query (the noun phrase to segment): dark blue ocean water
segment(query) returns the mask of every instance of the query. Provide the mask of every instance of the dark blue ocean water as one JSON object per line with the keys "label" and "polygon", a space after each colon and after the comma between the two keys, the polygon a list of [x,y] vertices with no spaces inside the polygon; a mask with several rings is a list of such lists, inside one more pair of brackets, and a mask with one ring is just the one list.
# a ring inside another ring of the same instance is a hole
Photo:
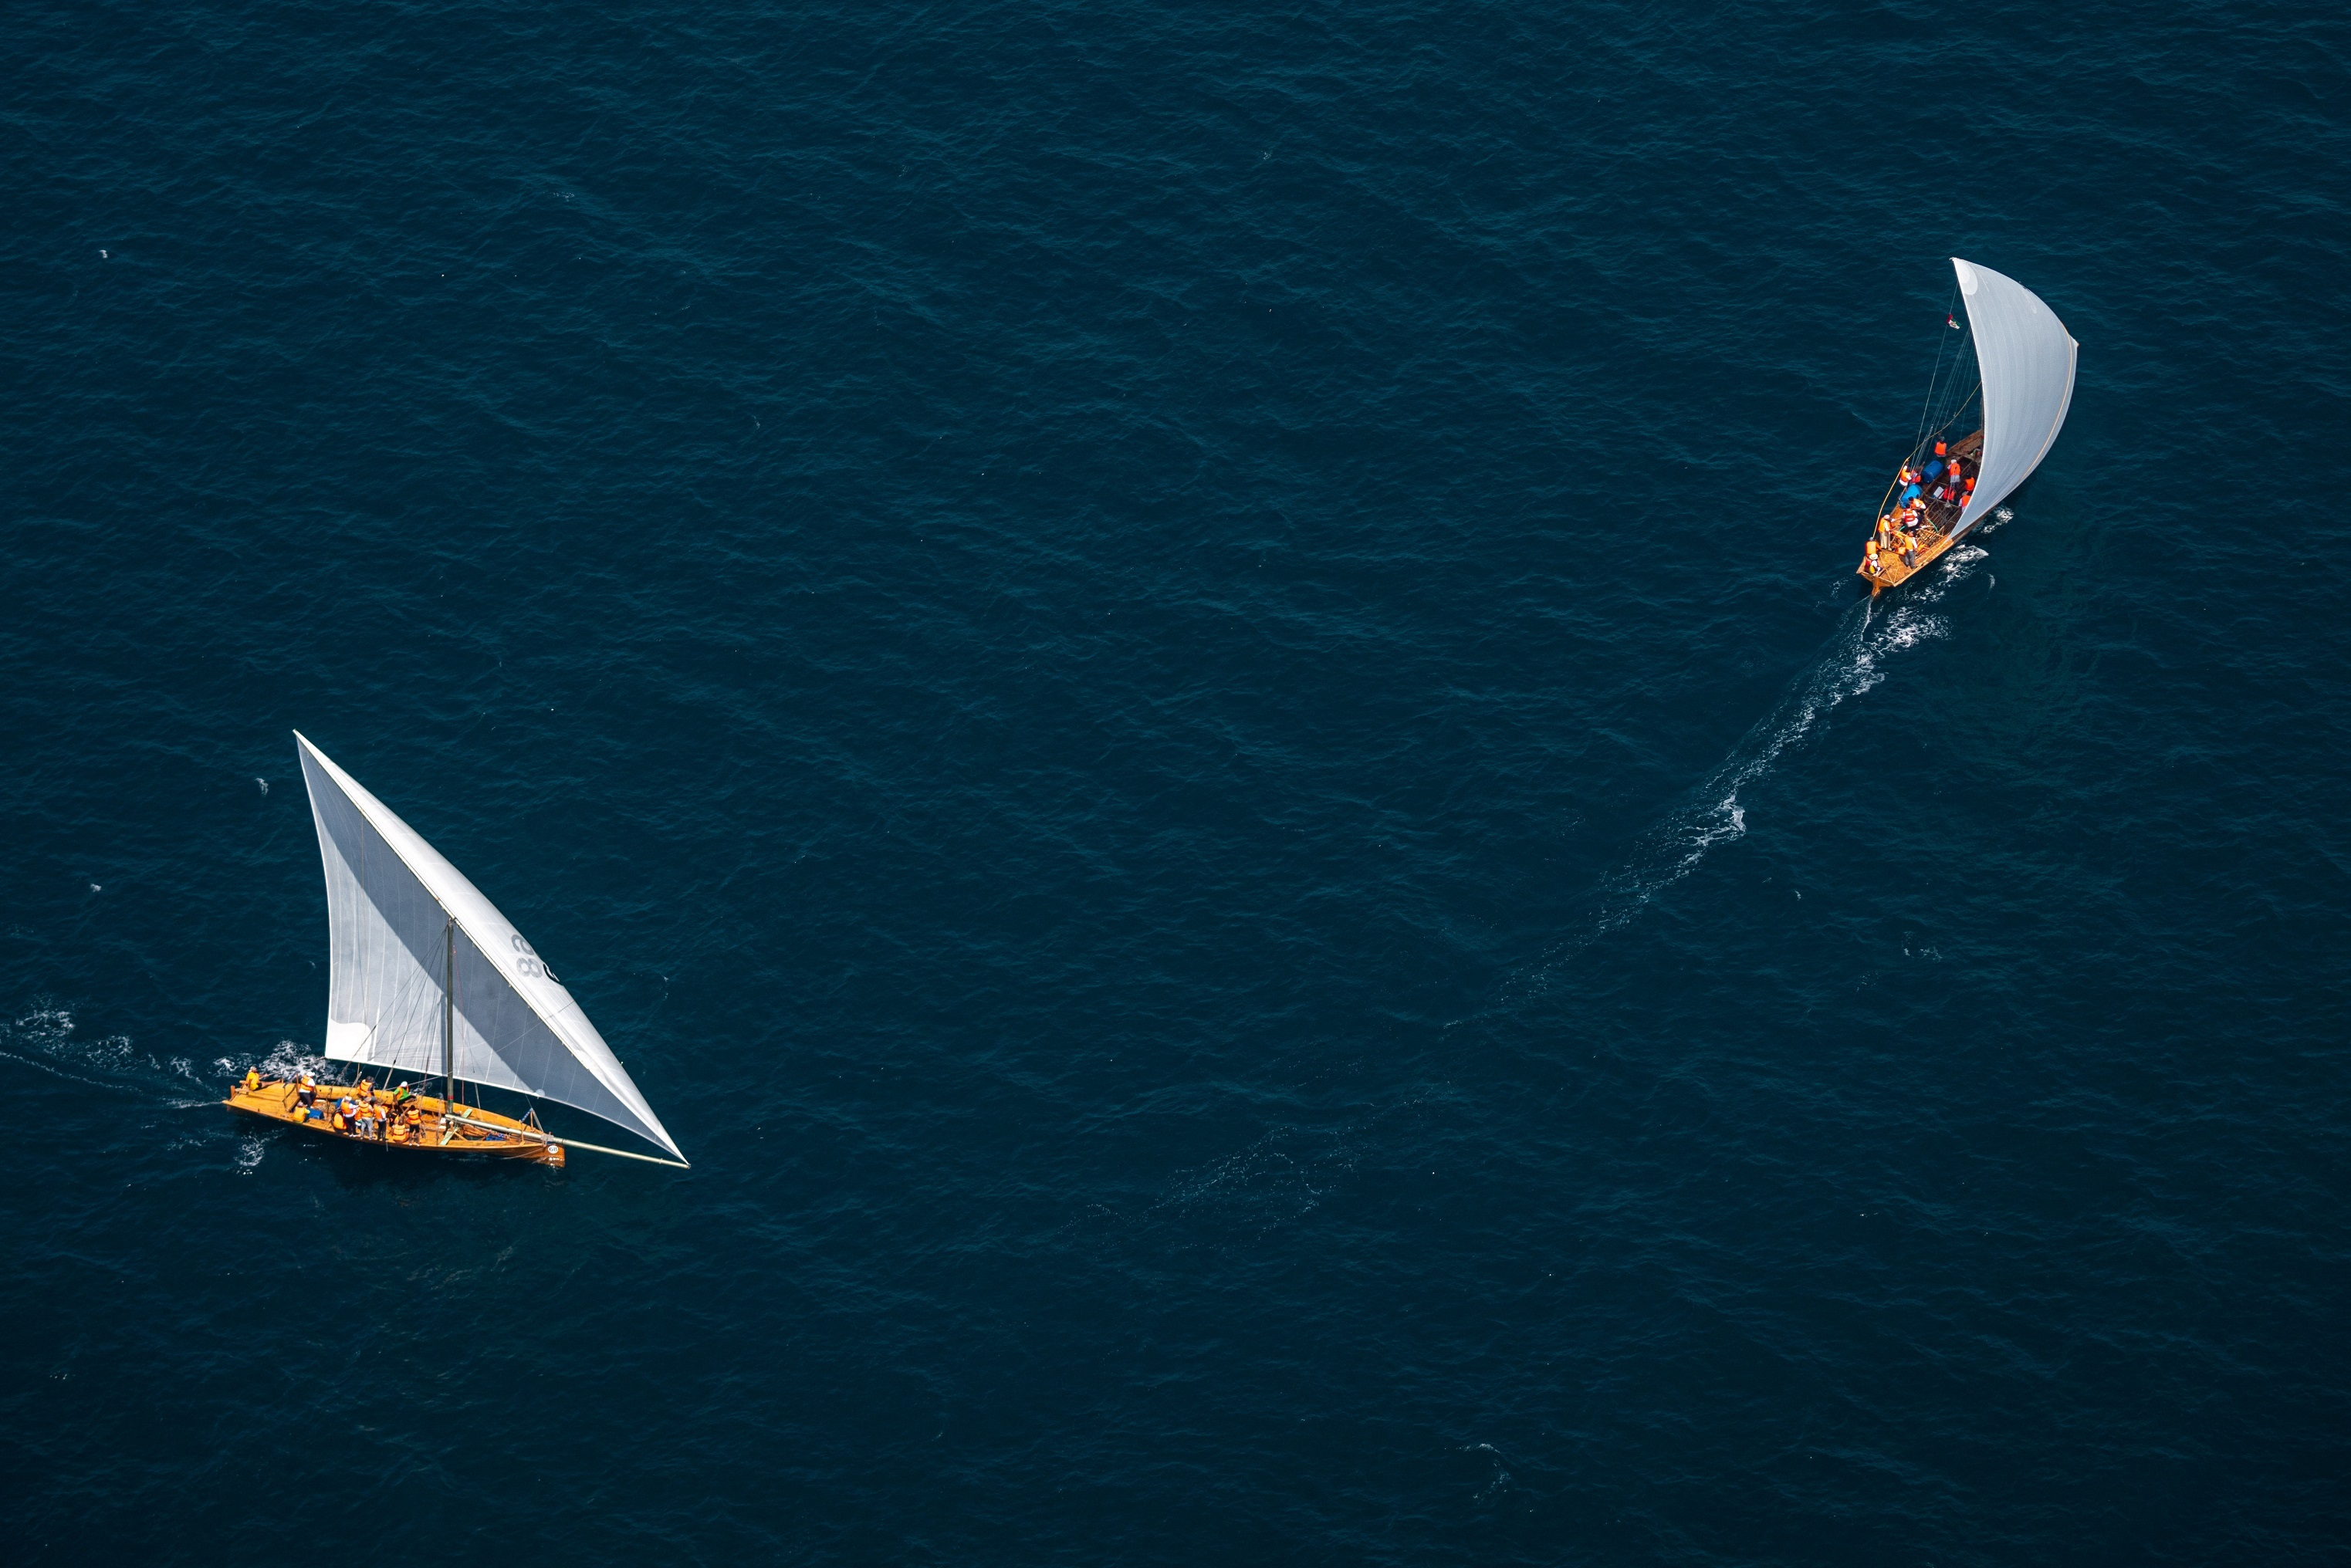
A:
{"label": "dark blue ocean water", "polygon": [[[413,1550],[602,1563],[2340,1563],[2351,1551],[2351,631],[2340,498],[2351,412],[2351,29],[2325,5],[1551,6],[128,5],[9,6],[0,326],[8,482],[0,528],[0,1542],[12,1563],[381,1561]],[[323,884],[288,731],[298,726],[465,869],[561,972],[695,1163],[685,1173],[580,1155],[569,1173],[442,1171],[236,1124],[214,1102],[246,1064],[318,1050],[326,994]],[[1956,253],[2039,290],[2083,345],[2072,421],[2011,517],[1913,591],[1867,610],[1850,570],[1938,350]]]}

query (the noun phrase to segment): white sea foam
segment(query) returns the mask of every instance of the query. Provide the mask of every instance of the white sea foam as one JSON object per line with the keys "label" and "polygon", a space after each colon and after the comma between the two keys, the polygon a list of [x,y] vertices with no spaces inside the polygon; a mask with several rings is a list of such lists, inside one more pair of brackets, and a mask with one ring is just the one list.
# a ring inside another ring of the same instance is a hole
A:
{"label": "white sea foam", "polygon": [[93,1040],[78,1037],[72,1014],[66,1009],[42,1004],[0,1029],[0,1054],[60,1077],[97,1087],[129,1087],[142,1067],[164,1072],[162,1064],[135,1052],[129,1038],[118,1035]]}
{"label": "white sea foam", "polygon": [[1722,762],[1677,806],[1640,836],[1623,862],[1602,878],[1595,890],[1594,911],[1588,924],[1502,986],[1505,1003],[1541,993],[1556,967],[1598,938],[1629,922],[1655,897],[1689,873],[1713,848],[1743,837],[1748,824],[1741,792],[1770,771],[1788,748],[1801,741],[1840,704],[1871,691],[1884,680],[1886,661],[1899,653],[1949,634],[1949,622],[1932,609],[1987,556],[1987,551],[1966,544],[1954,547],[1928,580],[1913,583],[1894,601],[1865,601],[1848,612],[1820,653],[1792,681],[1774,707],[1745,734]]}
{"label": "white sea foam", "polygon": [[1464,1446],[1462,1451],[1466,1453],[1484,1453],[1492,1467],[1492,1477],[1489,1484],[1475,1494],[1475,1500],[1486,1501],[1510,1488],[1512,1478],[1502,1452],[1492,1444],[1481,1442]]}
{"label": "white sea foam", "polygon": [[328,1063],[298,1042],[282,1040],[264,1058],[221,1054],[201,1068],[191,1057],[163,1057],[138,1049],[130,1038],[119,1034],[93,1039],[80,1036],[70,1010],[43,1002],[13,1020],[0,1023],[0,1055],[74,1082],[150,1098],[165,1109],[199,1109],[217,1103],[224,1084],[241,1077],[248,1066],[257,1066],[269,1076],[287,1077],[303,1071],[320,1071]]}
{"label": "white sea foam", "polygon": [[[318,1075],[324,1075],[331,1064],[322,1055],[314,1053],[305,1043],[282,1039],[261,1060],[254,1063],[266,1077],[284,1080],[292,1079],[306,1071]],[[241,1074],[243,1068],[238,1066],[235,1071]]]}
{"label": "white sea foam", "polygon": [[1211,1218],[1262,1235],[1298,1219],[1319,1207],[1333,1182],[1354,1167],[1355,1154],[1344,1129],[1307,1129],[1285,1124],[1268,1131],[1245,1150],[1179,1176],[1170,1191],[1142,1216],[1146,1224],[1179,1216],[1196,1219]]}

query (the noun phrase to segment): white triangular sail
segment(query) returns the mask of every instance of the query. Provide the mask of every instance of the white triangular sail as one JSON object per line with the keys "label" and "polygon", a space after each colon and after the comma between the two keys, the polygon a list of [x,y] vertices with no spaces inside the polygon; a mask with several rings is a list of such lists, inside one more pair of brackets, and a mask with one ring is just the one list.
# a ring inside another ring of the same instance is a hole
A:
{"label": "white triangular sail", "polygon": [[[298,733],[298,748],[324,862],[329,913],[331,968],[326,1056],[425,1078],[444,1073],[444,989],[453,990],[449,1035],[455,1078],[552,1100],[611,1121],[684,1158],[604,1040],[520,934],[472,883],[392,811]],[[454,988],[444,988],[454,949]]]}
{"label": "white triangular sail", "polygon": [[2077,345],[2044,301],[2010,277],[1964,260],[1953,258],[1980,370],[1984,437],[1974,491],[1952,533],[1964,532],[2027,479],[2047,454],[2065,419],[2074,385]]}

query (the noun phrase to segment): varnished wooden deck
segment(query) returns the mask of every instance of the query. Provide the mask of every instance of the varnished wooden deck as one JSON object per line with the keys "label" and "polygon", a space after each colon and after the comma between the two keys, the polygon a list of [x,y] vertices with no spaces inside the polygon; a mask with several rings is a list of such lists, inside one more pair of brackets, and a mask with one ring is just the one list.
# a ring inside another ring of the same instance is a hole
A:
{"label": "varnished wooden deck", "polygon": [[1866,559],[1855,572],[1876,589],[1895,587],[1924,570],[1956,543],[1949,534],[1939,532],[1922,539],[1915,555],[1916,566],[1906,565],[1897,552],[1883,550],[1878,558],[1881,565],[1880,574],[1874,576],[1867,570]]}
{"label": "varnished wooden deck", "polygon": [[[1880,572],[1873,576],[1868,570],[1866,554],[1855,570],[1875,591],[1896,586],[1925,570],[1956,543],[1949,530],[1955,526],[1963,507],[1928,507],[1931,531],[1921,531],[1913,566],[1905,563],[1896,550],[1884,550],[1879,554]],[[1950,455],[1964,460],[1971,470],[1980,463],[1983,434],[1980,428],[1950,446]]]}
{"label": "varnished wooden deck", "polygon": [[355,1128],[337,1129],[333,1123],[335,1103],[351,1091],[347,1086],[318,1085],[319,1101],[327,1119],[308,1121],[297,1097],[298,1085],[287,1081],[266,1080],[251,1092],[240,1082],[224,1103],[229,1108],[338,1139],[372,1146],[432,1153],[480,1155],[563,1166],[567,1162],[562,1145],[516,1119],[461,1103],[453,1107],[444,1099],[419,1095],[406,1103],[419,1113],[419,1122],[402,1136],[363,1137]]}

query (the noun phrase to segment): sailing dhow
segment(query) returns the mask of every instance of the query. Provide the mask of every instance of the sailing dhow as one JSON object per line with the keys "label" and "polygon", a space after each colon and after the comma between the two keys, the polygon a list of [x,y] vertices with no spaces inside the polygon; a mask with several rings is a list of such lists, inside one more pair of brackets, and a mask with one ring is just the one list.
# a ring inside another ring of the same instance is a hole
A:
{"label": "sailing dhow", "polygon": [[[1902,583],[1943,554],[2028,478],[2049,452],[2065,419],[2074,385],[2078,346],[2046,303],[2017,282],[1987,267],[1957,257],[1951,259],[1969,322],[1947,384],[1939,354],[1919,439],[1886,494],[1857,572],[1877,591]],[[1968,392],[1966,371],[1970,345],[1978,378]],[[1942,383],[1942,406],[1938,406],[1937,383]]]}
{"label": "sailing dhow", "polygon": [[[226,1102],[231,1108],[331,1135],[387,1147],[503,1157],[561,1166],[567,1146],[684,1166],[682,1155],[607,1044],[526,939],[471,883],[395,814],[297,732],[298,747],[325,866],[332,964],[324,1056],[376,1072],[348,1085],[317,1085],[308,1074],[284,1081],[249,1071]],[[583,1110],[649,1141],[671,1158],[554,1137],[540,1127],[535,1108],[519,1119],[465,1102],[465,1084],[487,1085]]]}

